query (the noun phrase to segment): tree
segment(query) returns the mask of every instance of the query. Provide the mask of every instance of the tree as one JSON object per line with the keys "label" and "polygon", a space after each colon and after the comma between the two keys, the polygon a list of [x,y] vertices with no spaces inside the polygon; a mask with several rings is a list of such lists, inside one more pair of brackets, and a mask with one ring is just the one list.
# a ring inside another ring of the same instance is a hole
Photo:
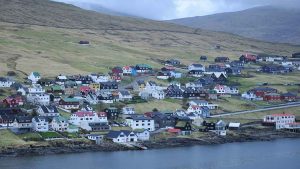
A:
{"label": "tree", "polygon": [[156,108],[155,108],[151,111],[155,112],[159,112],[160,111]]}

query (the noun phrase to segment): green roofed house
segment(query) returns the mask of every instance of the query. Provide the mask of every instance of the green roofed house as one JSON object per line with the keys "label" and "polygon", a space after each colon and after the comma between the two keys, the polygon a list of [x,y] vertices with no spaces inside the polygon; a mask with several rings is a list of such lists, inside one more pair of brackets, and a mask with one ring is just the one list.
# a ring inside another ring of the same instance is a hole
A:
{"label": "green roofed house", "polygon": [[55,86],[51,86],[51,92],[54,94],[58,95],[62,95],[64,92],[63,88],[59,85],[53,85]]}
{"label": "green roofed house", "polygon": [[79,131],[79,127],[76,126],[72,124],[69,124],[67,131],[67,132],[71,133],[75,133]]}
{"label": "green roofed house", "polygon": [[209,90],[206,95],[206,98],[210,100],[217,100],[218,98],[218,96],[217,91],[213,90]]}
{"label": "green roofed house", "polygon": [[62,98],[59,102],[59,107],[67,110],[78,110],[79,108],[79,104],[80,106],[79,100],[75,98]]}
{"label": "green roofed house", "polygon": [[38,82],[38,80],[42,79],[41,78],[40,74],[37,72],[31,72],[31,73],[28,77],[29,80],[33,83],[34,83],[34,84]]}
{"label": "green roofed house", "polygon": [[150,65],[146,64],[137,64],[135,68],[137,73],[150,73],[148,72],[152,71],[152,67]]}
{"label": "green roofed house", "polygon": [[51,123],[51,128],[55,131],[64,132],[68,130],[69,124],[67,119],[61,116],[58,116],[54,117]]}

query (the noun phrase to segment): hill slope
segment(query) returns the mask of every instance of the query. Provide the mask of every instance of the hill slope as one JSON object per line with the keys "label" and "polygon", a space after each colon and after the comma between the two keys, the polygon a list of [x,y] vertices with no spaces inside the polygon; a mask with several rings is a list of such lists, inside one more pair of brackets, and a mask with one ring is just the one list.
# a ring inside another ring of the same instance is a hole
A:
{"label": "hill slope", "polygon": [[272,42],[279,42],[300,44],[300,8],[284,8],[268,6],[258,7],[242,11],[216,14],[212,15],[195,17],[172,20],[170,22],[192,27],[197,28],[201,28],[209,30],[220,31],[232,33],[243,36]]}
{"label": "hill slope", "polygon": [[[44,0],[0,0],[0,74],[4,74],[9,70],[17,70],[23,72],[40,71],[43,75],[52,76],[61,73],[69,74],[93,72],[107,72],[110,67],[118,65],[131,65],[139,63],[148,63],[155,67],[160,67],[159,59],[165,59],[175,57],[182,60],[183,63],[190,63],[199,60],[199,55],[207,55],[211,61],[218,56],[227,56],[233,58],[237,58],[244,52],[290,55],[295,52],[300,51],[300,47],[291,45],[266,43],[229,34],[189,28],[172,24],[142,19],[137,19],[124,17],[110,16],[80,9],[71,5]],[[92,43],[88,46],[82,46],[77,43],[81,40],[87,40]],[[221,50],[214,49],[215,45],[221,45]]]}

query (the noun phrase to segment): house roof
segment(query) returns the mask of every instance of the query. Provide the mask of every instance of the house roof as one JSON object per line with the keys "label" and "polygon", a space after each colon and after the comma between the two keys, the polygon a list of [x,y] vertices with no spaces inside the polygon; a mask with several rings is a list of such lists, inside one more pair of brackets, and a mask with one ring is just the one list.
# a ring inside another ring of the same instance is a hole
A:
{"label": "house roof", "polygon": [[36,77],[40,77],[40,76],[39,72],[32,72],[32,74]]}
{"label": "house roof", "polygon": [[131,95],[129,91],[125,90],[120,90],[122,91],[118,91],[124,96],[128,96]]}
{"label": "house roof", "polygon": [[59,113],[57,107],[53,105],[49,105],[47,106],[43,105],[40,107],[43,111],[43,112],[47,114],[48,113]]}
{"label": "house roof", "polygon": [[230,122],[229,125],[229,127],[238,128],[240,127],[241,123],[236,123]]}
{"label": "house roof", "polygon": [[79,100],[75,98],[63,98],[62,100],[65,102],[79,102]]}
{"label": "house roof", "polygon": [[127,117],[127,119],[138,120],[152,120],[152,118],[144,116],[145,115],[139,115],[135,114],[133,115],[129,115],[131,116]]}
{"label": "house roof", "polygon": [[58,121],[56,122],[61,123],[63,121],[67,122],[67,119],[61,116],[56,116],[58,117],[54,117],[53,120]]}
{"label": "house roof", "polygon": [[74,113],[74,114],[79,117],[90,116],[94,116],[94,113],[92,112],[88,112],[81,111]]}
{"label": "house roof", "polygon": [[296,116],[294,114],[288,113],[277,113],[279,114],[274,114],[268,116]]}
{"label": "house roof", "polygon": [[116,138],[122,133],[124,133],[127,137],[131,132],[132,134],[132,131],[126,130],[122,130],[120,131],[111,131],[106,135],[108,139],[109,138]]}

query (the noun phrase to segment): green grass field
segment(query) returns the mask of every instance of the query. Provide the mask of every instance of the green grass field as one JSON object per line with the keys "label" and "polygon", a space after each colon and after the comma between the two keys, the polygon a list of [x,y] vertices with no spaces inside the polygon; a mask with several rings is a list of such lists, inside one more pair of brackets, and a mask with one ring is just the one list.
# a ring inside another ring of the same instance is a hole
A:
{"label": "green grass field", "polygon": [[27,145],[35,143],[36,142],[27,142],[23,140],[19,137],[10,131],[8,130],[0,130],[0,147],[17,146]]}
{"label": "green grass field", "polygon": [[51,138],[62,138],[62,135],[61,135],[56,132],[39,132],[39,133],[44,139]]}
{"label": "green grass field", "polygon": [[167,101],[163,100],[154,100],[146,103],[142,103],[130,105],[131,106],[135,107],[135,109],[136,113],[140,113],[150,112],[155,108],[159,110],[160,111],[175,111],[176,109],[180,109],[182,108],[181,104],[174,102]]}

